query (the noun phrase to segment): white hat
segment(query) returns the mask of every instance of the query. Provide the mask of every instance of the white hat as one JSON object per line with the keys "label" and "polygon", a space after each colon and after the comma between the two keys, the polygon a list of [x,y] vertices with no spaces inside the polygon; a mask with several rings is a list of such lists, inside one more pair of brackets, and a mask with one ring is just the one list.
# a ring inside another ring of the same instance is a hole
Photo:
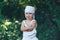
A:
{"label": "white hat", "polygon": [[31,13],[35,13],[35,8],[31,6],[26,6],[25,10],[25,14],[26,12]]}

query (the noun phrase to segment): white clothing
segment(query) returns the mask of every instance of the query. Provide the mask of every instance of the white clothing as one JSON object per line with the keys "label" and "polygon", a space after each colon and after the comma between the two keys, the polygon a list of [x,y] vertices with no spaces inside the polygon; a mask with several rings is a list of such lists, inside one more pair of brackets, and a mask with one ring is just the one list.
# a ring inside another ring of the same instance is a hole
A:
{"label": "white clothing", "polygon": [[35,8],[31,6],[26,6],[25,11],[26,14],[27,12],[30,13],[35,13]]}
{"label": "white clothing", "polygon": [[[36,38],[36,32],[37,34],[36,29],[35,27],[32,31],[24,31],[23,34],[23,39],[21,40],[38,40],[37,36]],[[26,28],[27,26],[28,28],[26,21],[24,20],[23,22]],[[31,22],[36,20],[34,20],[33,19],[30,23],[33,23]],[[30,25],[29,23],[27,24]]]}

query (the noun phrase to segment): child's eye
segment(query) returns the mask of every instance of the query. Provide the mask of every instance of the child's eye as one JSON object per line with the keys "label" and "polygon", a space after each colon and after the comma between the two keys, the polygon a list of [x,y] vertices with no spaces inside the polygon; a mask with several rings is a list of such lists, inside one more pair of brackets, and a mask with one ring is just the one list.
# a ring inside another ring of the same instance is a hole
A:
{"label": "child's eye", "polygon": [[27,14],[29,13],[24,13]]}
{"label": "child's eye", "polygon": [[33,14],[31,13],[24,13],[27,14]]}
{"label": "child's eye", "polygon": [[33,13],[28,13],[31,14]]}

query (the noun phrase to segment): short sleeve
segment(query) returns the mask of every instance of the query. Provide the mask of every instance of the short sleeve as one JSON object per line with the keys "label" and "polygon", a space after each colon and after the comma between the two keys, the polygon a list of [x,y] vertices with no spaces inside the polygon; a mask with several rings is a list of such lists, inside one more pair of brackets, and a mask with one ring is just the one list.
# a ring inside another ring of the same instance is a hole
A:
{"label": "short sleeve", "polygon": [[22,23],[23,25],[25,22],[25,20],[23,20]]}
{"label": "short sleeve", "polygon": [[35,27],[37,28],[37,21],[36,20],[32,20],[32,22],[36,23]]}
{"label": "short sleeve", "polygon": [[36,20],[32,20],[32,22],[37,23]]}

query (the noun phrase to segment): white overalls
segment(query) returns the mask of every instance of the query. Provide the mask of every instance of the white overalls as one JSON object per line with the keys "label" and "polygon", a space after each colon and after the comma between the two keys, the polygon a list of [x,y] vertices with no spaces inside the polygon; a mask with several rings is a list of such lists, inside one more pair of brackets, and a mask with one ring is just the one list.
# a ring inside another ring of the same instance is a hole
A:
{"label": "white overalls", "polygon": [[[23,34],[23,39],[21,40],[38,40],[37,36],[36,38],[36,32],[37,34],[36,29],[35,27],[32,31],[24,31]],[[29,27],[26,25],[25,19],[23,22],[25,27]],[[33,20],[29,23],[28,24],[29,26],[31,22],[36,20]]]}

